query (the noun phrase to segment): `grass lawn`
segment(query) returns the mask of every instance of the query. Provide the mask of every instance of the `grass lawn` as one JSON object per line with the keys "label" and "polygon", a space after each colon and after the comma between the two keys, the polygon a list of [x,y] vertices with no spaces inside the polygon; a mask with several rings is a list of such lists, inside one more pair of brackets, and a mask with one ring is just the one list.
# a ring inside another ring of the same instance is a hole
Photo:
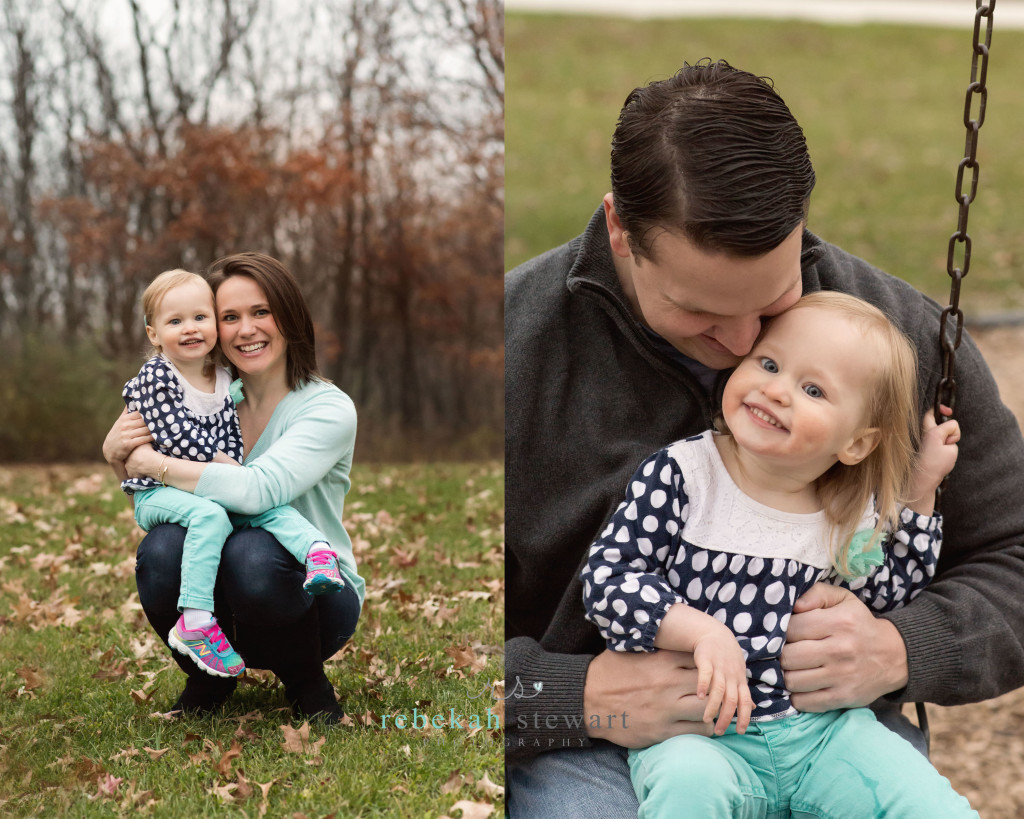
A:
{"label": "grass lawn", "polygon": [[[609,143],[622,102],[633,87],[671,75],[684,61],[723,57],[737,66],[771,78],[805,130],[818,181],[812,200],[810,229],[945,302],[949,289],[945,269],[948,239],[956,228],[955,176],[964,148],[963,107],[970,71],[971,31],[897,26],[834,26],[797,22],[683,19],[647,21],[509,13],[506,18],[506,267],[511,267],[579,234],[608,188]],[[1024,32],[999,30],[997,11],[988,78],[987,117],[979,136],[980,190],[967,226],[973,241],[972,266],[962,295],[969,314],[1024,308],[1024,169],[1019,127],[1024,115]]]}
{"label": "grass lawn", "polygon": [[[107,467],[0,467],[0,816],[114,816],[140,812],[154,816],[255,816],[436,817],[482,817],[503,812],[501,735],[488,711],[501,712],[493,684],[502,678],[503,568],[503,472],[498,464],[379,466],[356,465],[345,518],[368,591],[359,627],[351,643],[327,664],[349,724],[326,730],[293,722],[281,689],[269,672],[252,671],[224,711],[214,718],[169,720],[162,715],[178,694],[185,678],[151,631],[139,607],[133,579],[134,551],[141,533]],[[393,725],[397,715],[409,717],[404,730]]]}

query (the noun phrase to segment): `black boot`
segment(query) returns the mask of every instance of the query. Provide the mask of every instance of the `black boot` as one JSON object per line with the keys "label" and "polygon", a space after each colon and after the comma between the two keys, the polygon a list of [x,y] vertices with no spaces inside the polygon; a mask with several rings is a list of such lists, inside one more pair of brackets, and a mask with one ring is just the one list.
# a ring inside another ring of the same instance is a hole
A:
{"label": "black boot", "polygon": [[333,686],[324,673],[321,666],[318,673],[303,679],[290,681],[285,688],[285,694],[296,718],[318,722],[324,725],[333,725],[339,723],[344,716],[344,712],[338,704]]}
{"label": "black boot", "polygon": [[237,685],[237,678],[222,678],[200,673],[188,675],[184,690],[169,711],[179,711],[186,715],[194,716],[207,715],[216,710],[226,702],[234,691]]}

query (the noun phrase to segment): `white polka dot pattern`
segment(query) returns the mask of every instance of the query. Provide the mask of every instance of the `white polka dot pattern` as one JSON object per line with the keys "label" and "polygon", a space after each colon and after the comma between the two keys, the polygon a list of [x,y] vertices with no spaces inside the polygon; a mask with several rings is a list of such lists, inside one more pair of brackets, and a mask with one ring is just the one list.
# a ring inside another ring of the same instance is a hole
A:
{"label": "white polka dot pattern", "polygon": [[[140,412],[154,437],[154,445],[163,453],[174,457],[201,462],[211,462],[219,449],[237,461],[242,461],[242,441],[235,403],[225,388],[229,379],[225,373],[219,374],[218,385],[225,385],[223,401],[219,402],[209,414],[201,414],[187,405],[186,394],[175,373],[160,356],[155,356],[145,363],[137,376],[126,383],[122,395],[128,410]],[[159,481],[143,478],[124,481],[121,487],[130,493],[159,486]]]}
{"label": "white polka dot pattern", "polygon": [[[613,651],[650,651],[665,611],[675,603],[693,606],[729,626],[746,655],[756,719],[774,718],[792,711],[779,659],[795,599],[820,580],[848,587],[873,609],[883,611],[898,607],[916,595],[934,574],[941,537],[941,518],[916,515],[903,509],[900,528],[884,546],[885,564],[868,577],[844,583],[833,569],[819,569],[790,558],[763,558],[703,548],[682,538],[690,498],[707,487],[687,485],[678,462],[665,448],[646,460],[633,476],[625,499],[592,549],[583,575],[586,616],[597,626]],[[708,445],[699,437],[687,440],[695,446]],[[738,491],[733,484],[715,491]]]}

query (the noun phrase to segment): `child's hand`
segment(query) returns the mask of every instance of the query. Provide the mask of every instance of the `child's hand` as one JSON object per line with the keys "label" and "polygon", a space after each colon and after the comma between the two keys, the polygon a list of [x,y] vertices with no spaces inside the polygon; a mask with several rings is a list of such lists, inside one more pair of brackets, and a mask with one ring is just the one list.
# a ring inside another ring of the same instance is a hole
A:
{"label": "child's hand", "polygon": [[693,655],[698,672],[697,695],[699,699],[708,698],[702,721],[709,723],[718,717],[713,732],[719,735],[724,734],[735,712],[737,720],[736,731],[741,734],[745,732],[748,726],[753,705],[747,682],[745,658],[735,636],[724,626],[718,629],[712,629],[695,641]]}
{"label": "child's hand", "polygon": [[[958,455],[958,442],[961,436],[958,421],[951,419],[937,425],[933,414],[930,410],[923,418],[921,448],[910,493],[911,502],[907,505],[920,514],[931,514],[933,510],[935,491],[945,476],[952,470]],[[952,415],[952,409],[943,405],[939,409],[944,416]]]}

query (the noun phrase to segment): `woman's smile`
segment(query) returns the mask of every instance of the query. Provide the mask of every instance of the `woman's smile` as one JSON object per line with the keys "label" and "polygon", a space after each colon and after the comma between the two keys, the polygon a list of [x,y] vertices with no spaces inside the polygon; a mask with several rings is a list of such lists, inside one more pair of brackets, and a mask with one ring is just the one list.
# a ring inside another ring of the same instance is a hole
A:
{"label": "woman's smile", "polygon": [[246,276],[239,275],[230,277],[221,284],[217,292],[218,329],[222,348],[229,361],[242,373],[250,375],[280,371],[283,378],[287,352],[287,345],[279,330],[269,305],[266,294],[254,280]]}

